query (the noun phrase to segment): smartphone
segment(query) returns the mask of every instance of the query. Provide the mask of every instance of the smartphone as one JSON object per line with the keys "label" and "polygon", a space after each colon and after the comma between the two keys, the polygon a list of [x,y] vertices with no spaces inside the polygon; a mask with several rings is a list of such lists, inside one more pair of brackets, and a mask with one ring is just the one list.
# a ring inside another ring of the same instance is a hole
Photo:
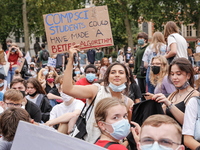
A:
{"label": "smartphone", "polygon": [[150,96],[145,93],[142,93],[142,96]]}

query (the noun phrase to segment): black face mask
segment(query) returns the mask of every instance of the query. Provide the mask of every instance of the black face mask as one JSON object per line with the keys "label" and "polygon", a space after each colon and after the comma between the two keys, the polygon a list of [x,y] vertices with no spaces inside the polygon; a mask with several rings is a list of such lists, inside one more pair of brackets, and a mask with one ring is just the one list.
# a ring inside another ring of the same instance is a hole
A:
{"label": "black face mask", "polygon": [[23,99],[26,95],[25,96],[25,91],[19,91],[22,93],[23,97]]}
{"label": "black face mask", "polygon": [[34,70],[34,67],[30,67],[31,70]]}
{"label": "black face mask", "polygon": [[160,66],[152,66],[151,69],[154,75],[155,73],[155,75],[158,74],[160,71]]}
{"label": "black face mask", "polygon": [[37,95],[37,90],[35,93],[31,94],[28,93],[29,96],[34,97],[35,97],[36,93]]}
{"label": "black face mask", "polygon": [[130,69],[131,68],[135,66],[133,64],[129,64]]}

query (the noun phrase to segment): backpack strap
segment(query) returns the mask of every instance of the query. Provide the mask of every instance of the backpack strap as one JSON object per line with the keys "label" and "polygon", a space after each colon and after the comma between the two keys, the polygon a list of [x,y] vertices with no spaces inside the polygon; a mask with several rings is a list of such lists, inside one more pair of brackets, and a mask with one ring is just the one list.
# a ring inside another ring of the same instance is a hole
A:
{"label": "backpack strap", "polygon": [[115,144],[120,144],[116,142],[108,142],[104,147],[104,148],[108,148],[110,145]]}
{"label": "backpack strap", "polygon": [[184,101],[184,104],[186,104],[190,97],[194,92],[196,90],[193,89],[185,98],[183,101]]}
{"label": "backpack strap", "polygon": [[197,116],[197,121],[200,117],[200,98],[199,97],[195,97],[197,98],[197,102],[198,106],[197,107],[198,111]]}
{"label": "backpack strap", "polygon": [[174,97],[178,92],[179,91],[176,91],[174,92],[170,95],[169,96],[168,100],[171,101],[172,101],[172,100]]}

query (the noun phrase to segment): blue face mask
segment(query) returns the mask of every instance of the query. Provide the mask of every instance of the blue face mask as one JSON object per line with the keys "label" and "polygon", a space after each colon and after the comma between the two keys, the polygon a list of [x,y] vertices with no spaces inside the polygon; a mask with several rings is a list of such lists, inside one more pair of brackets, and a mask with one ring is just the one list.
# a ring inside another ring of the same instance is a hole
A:
{"label": "blue face mask", "polygon": [[72,64],[75,66],[79,65],[78,64],[77,62],[76,64],[74,63]]}
{"label": "blue face mask", "polygon": [[48,73],[48,71],[46,69],[43,73],[44,76],[45,74],[45,77]]}
{"label": "blue face mask", "polygon": [[143,45],[144,43],[144,39],[138,39],[138,43],[139,45]]}
{"label": "blue face mask", "polygon": [[[174,150],[172,148],[160,145],[159,145],[157,141],[153,143],[155,144],[151,145],[152,144],[140,146],[140,149],[143,150]],[[179,148],[178,146],[177,150]]]}
{"label": "blue face mask", "polygon": [[3,81],[0,85],[0,87],[3,87],[4,86],[4,82]]}
{"label": "blue face mask", "polygon": [[113,90],[111,91],[118,92],[122,92],[126,87],[125,83],[122,84],[118,86],[115,85],[110,82],[109,85],[109,87]]}
{"label": "blue face mask", "polygon": [[[108,132],[114,139],[119,140],[123,139],[129,134],[130,126],[128,119],[123,119],[115,123],[111,124],[108,125],[111,125],[113,129],[113,133],[111,133],[106,130],[106,132]],[[106,124],[108,124],[107,122]]]}
{"label": "blue face mask", "polygon": [[75,74],[80,74],[80,71],[75,71]]}
{"label": "blue face mask", "polygon": [[200,42],[199,41],[197,45],[200,46]]}
{"label": "blue face mask", "polygon": [[91,73],[87,73],[89,74],[86,74],[86,78],[89,82],[93,82],[95,78],[95,74]]}

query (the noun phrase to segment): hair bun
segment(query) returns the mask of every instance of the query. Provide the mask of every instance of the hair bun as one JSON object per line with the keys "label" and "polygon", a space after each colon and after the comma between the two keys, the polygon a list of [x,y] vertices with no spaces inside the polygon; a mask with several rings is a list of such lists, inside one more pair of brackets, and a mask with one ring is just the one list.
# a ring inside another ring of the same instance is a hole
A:
{"label": "hair bun", "polygon": [[18,69],[16,69],[15,72],[16,75],[20,74],[20,73]]}

